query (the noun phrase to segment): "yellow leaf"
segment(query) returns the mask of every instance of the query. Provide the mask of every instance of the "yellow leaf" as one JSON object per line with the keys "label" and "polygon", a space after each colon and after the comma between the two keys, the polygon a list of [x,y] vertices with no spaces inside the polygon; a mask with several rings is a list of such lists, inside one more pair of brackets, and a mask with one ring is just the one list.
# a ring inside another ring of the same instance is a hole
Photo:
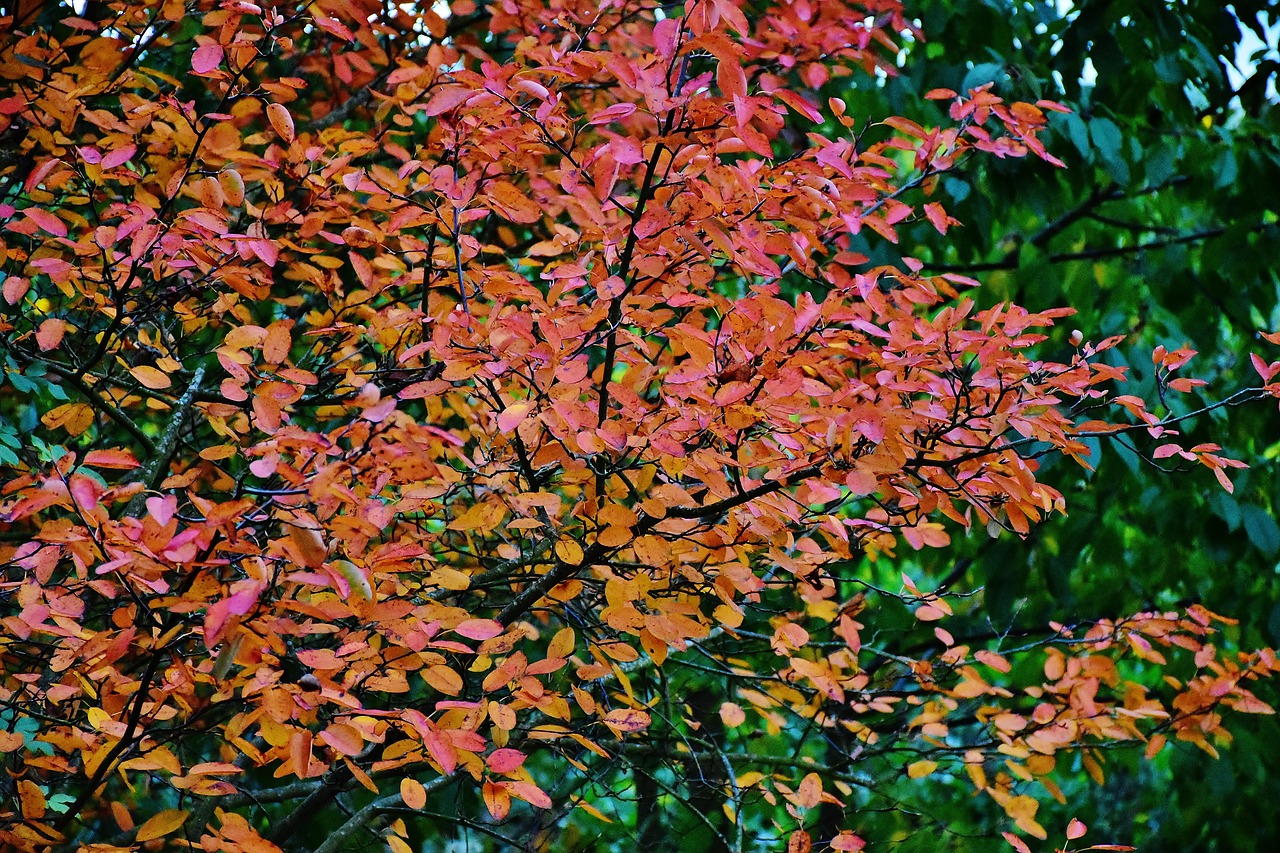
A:
{"label": "yellow leaf", "polygon": [[104,725],[112,721],[111,715],[103,709],[98,707],[92,707],[87,710],[86,714],[89,724],[96,730],[101,731]]}
{"label": "yellow leaf", "polygon": [[575,540],[565,538],[558,541],[555,546],[555,552],[557,557],[566,564],[573,565],[580,565],[584,557],[584,553],[581,547]]}
{"label": "yellow leaf", "polygon": [[584,800],[574,797],[574,806],[581,809],[596,819],[606,823],[613,823],[613,820],[596,808]]}
{"label": "yellow leaf", "polygon": [[158,813],[150,818],[139,827],[135,842],[142,843],[166,836],[182,826],[188,816],[189,812],[181,810],[166,810]]}
{"label": "yellow leaf", "polygon": [[911,764],[908,768],[908,776],[912,779],[919,779],[927,776],[934,772],[938,765],[937,762],[929,760],[923,760]]}
{"label": "yellow leaf", "polygon": [[348,582],[352,596],[358,600],[367,602],[373,600],[374,594],[370,581],[365,571],[348,560],[340,559],[332,562],[332,567]]}
{"label": "yellow leaf", "polygon": [[68,403],[56,407],[43,415],[41,419],[42,423],[51,430],[60,428],[65,429],[71,436],[77,436],[86,430],[92,425],[94,418],[93,409],[86,403]]}

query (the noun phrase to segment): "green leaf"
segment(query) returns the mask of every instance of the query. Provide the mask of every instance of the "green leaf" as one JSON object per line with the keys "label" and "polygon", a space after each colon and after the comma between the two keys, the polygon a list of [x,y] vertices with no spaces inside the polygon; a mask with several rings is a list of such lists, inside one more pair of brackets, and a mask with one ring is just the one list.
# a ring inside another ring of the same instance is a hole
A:
{"label": "green leaf", "polygon": [[1105,117],[1094,117],[1089,124],[1090,136],[1099,155],[1103,166],[1111,177],[1120,185],[1127,185],[1130,178],[1129,166],[1123,158],[1121,147],[1123,136],[1119,127],[1116,123]]}
{"label": "green leaf", "polygon": [[975,65],[966,75],[961,85],[961,94],[967,94],[970,90],[995,81],[1005,69],[1005,64],[1000,62],[988,62]]}
{"label": "green leaf", "polygon": [[1280,552],[1280,527],[1270,513],[1261,507],[1251,504],[1245,506],[1242,511],[1244,527],[1249,540],[1260,550],[1269,557],[1273,557]]}

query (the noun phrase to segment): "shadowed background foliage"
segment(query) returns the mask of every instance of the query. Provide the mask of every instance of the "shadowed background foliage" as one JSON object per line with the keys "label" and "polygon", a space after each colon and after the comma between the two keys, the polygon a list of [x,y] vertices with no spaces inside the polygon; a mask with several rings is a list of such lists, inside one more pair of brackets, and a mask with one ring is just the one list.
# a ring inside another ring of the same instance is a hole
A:
{"label": "shadowed background foliage", "polygon": [[[925,0],[911,5],[927,40],[910,46],[898,78],[843,94],[854,114],[934,115],[920,95],[938,86],[959,90],[989,82],[1007,99],[1054,98],[1073,108],[1072,115],[1054,115],[1047,147],[1068,166],[1059,170],[1037,160],[974,160],[964,175],[943,179],[949,209],[964,224],[942,238],[926,224],[907,235],[900,246],[933,269],[970,273],[981,280],[980,303],[1008,300],[1036,309],[1067,304],[1080,312],[1057,329],[1063,352],[1073,326],[1090,339],[1126,335],[1112,362],[1128,365],[1135,394],[1157,396],[1149,352],[1158,345],[1198,349],[1188,373],[1209,380],[1204,398],[1248,384],[1255,375],[1247,353],[1260,347],[1257,333],[1280,327],[1274,247],[1280,239],[1275,188],[1280,187],[1280,112],[1276,97],[1278,16],[1266,0],[1222,4],[1217,2]],[[1024,543],[1010,538],[955,543],[962,550],[920,554],[936,578],[962,571],[968,584],[983,585],[990,626],[973,625],[974,632],[1069,619],[1085,611],[1114,614],[1195,602],[1240,618],[1239,639],[1243,645],[1280,643],[1280,528],[1277,524],[1279,436],[1272,407],[1263,404],[1193,419],[1185,425],[1188,436],[1211,436],[1233,455],[1253,462],[1228,495],[1200,476],[1163,473],[1141,444],[1112,443],[1097,449],[1094,473],[1058,461],[1056,484],[1071,501],[1070,517],[1056,517]],[[1236,742],[1216,761],[1192,748],[1169,749],[1152,764],[1118,753],[1107,769],[1108,786],[1100,790],[1078,772],[1079,788],[1066,792],[1071,809],[1103,837],[1149,850],[1245,850],[1280,841],[1270,782],[1280,771],[1280,730],[1273,716],[1239,719]],[[1195,394],[1171,406],[1195,406]],[[1275,702],[1273,684],[1260,695]]]}

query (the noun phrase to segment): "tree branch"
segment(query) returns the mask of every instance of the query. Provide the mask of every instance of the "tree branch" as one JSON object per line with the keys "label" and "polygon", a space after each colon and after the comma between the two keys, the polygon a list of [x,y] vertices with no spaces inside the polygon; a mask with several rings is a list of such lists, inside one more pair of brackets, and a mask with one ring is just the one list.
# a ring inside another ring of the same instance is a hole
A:
{"label": "tree branch", "polygon": [[[375,799],[359,810],[329,835],[313,853],[332,853],[352,849],[352,845],[348,843],[349,839],[375,819],[381,812],[398,807],[403,804],[402,795],[398,792]],[[457,780],[457,775],[438,777],[424,784],[427,794],[432,794],[442,790]]]}
{"label": "tree branch", "polygon": [[[1175,237],[1124,246],[1107,247],[1074,252],[1056,253],[1048,256],[1047,261],[1052,264],[1096,260],[1168,248],[1172,246],[1199,242],[1222,236],[1231,230],[1231,226],[1220,226]],[[999,261],[968,264],[925,264],[926,269],[939,273],[945,272],[968,273],[1016,269],[1020,262],[1019,252],[1015,250]],[[1247,229],[1244,234],[1260,233],[1280,227],[1280,223],[1268,223],[1264,222]]]}

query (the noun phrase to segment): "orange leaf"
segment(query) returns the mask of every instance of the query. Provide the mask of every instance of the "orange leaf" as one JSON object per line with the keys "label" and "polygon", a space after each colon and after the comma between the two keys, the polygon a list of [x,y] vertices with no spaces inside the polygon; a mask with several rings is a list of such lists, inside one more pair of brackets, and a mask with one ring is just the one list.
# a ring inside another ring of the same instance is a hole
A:
{"label": "orange leaf", "polygon": [[133,829],[135,824],[126,804],[118,801],[111,801],[110,806],[112,816],[121,831],[127,832]]}
{"label": "orange leaf", "polygon": [[19,805],[23,817],[29,820],[40,820],[46,815],[46,801],[43,793],[38,785],[29,779],[21,779],[17,783]]}
{"label": "orange leaf", "polygon": [[548,809],[552,807],[552,802],[548,795],[540,788],[531,782],[517,781],[504,782],[511,794],[525,801],[538,808]]}
{"label": "orange leaf", "polygon": [[140,365],[130,368],[130,372],[144,387],[154,390],[160,390],[170,387],[171,383],[170,377],[162,371],[154,367],[146,365]]}
{"label": "orange leaf", "polygon": [[262,353],[264,361],[270,365],[277,365],[283,363],[288,356],[292,342],[291,331],[292,321],[277,321],[268,326],[262,346]]}
{"label": "orange leaf", "polygon": [[296,730],[291,736],[288,744],[290,757],[294,774],[300,778],[308,778],[311,774],[311,767],[313,752],[313,737],[311,732],[307,730]]}
{"label": "orange leaf", "polygon": [[725,702],[720,706],[719,715],[723,723],[730,728],[738,726],[745,722],[746,716],[744,710],[737,703]]}
{"label": "orange leaf", "polygon": [[318,736],[322,742],[330,746],[337,752],[346,756],[356,756],[364,749],[364,740],[359,730],[352,726],[342,723],[333,723]]}
{"label": "orange leaf", "polygon": [[501,821],[506,817],[510,810],[511,798],[505,782],[495,782],[486,780],[482,787],[482,795],[487,809],[494,820]]}
{"label": "orange leaf", "polygon": [[293,119],[289,111],[284,105],[277,103],[270,103],[266,109],[268,120],[277,133],[287,142],[292,142],[295,137],[295,131]]}
{"label": "orange leaf", "polygon": [[298,518],[287,528],[290,539],[295,545],[304,565],[310,568],[317,568],[323,564],[327,556],[328,552],[317,523],[310,519],[304,518]]}
{"label": "orange leaf", "polygon": [[416,780],[406,777],[401,780],[400,785],[401,797],[407,807],[417,810],[423,809],[427,801],[427,793],[424,786]]}
{"label": "orange leaf", "polygon": [[541,207],[529,198],[515,185],[507,181],[498,180],[491,183],[487,188],[488,197],[493,208],[505,218],[517,223],[526,224],[537,222],[542,216],[543,212]]}
{"label": "orange leaf", "polygon": [[642,731],[648,728],[651,722],[650,716],[646,712],[636,709],[618,709],[607,713],[602,721],[611,729],[620,734],[625,733],[632,733]]}
{"label": "orange leaf", "polygon": [[822,801],[823,787],[822,781],[817,773],[811,772],[802,778],[793,798],[793,802],[799,807],[808,809],[816,806]]}
{"label": "orange leaf", "polygon": [[64,320],[52,318],[48,318],[43,321],[38,328],[36,334],[37,345],[41,351],[48,351],[56,348],[60,343],[68,327]]}
{"label": "orange leaf", "polygon": [[142,843],[163,837],[173,832],[183,825],[188,816],[189,812],[181,810],[164,810],[152,816],[139,827],[135,839],[136,843]]}
{"label": "orange leaf", "polygon": [[786,853],[810,853],[813,847],[813,843],[809,834],[804,829],[799,829],[791,833],[787,840]]}

